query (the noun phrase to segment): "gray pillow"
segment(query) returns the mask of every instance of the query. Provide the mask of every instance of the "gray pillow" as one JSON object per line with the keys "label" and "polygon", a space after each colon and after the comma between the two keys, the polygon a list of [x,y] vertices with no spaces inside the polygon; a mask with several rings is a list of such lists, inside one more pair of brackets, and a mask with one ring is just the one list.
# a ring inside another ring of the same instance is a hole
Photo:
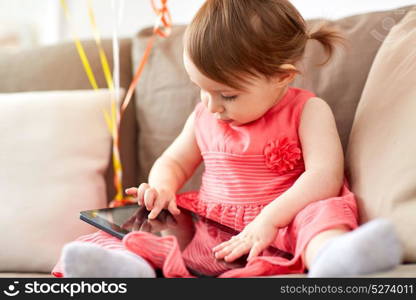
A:
{"label": "gray pillow", "polygon": [[[181,132],[187,118],[199,100],[199,89],[190,82],[183,65],[182,58],[183,45],[182,44],[182,37],[186,26],[173,27],[171,35],[166,39],[158,38],[154,46],[135,92],[137,121],[139,132],[139,146],[138,158],[140,167],[139,176],[139,182],[147,182],[147,177],[153,163]],[[136,67],[141,58],[152,30],[148,28],[141,31],[133,40],[133,62]],[[200,184],[202,165],[182,191],[197,189]]]}

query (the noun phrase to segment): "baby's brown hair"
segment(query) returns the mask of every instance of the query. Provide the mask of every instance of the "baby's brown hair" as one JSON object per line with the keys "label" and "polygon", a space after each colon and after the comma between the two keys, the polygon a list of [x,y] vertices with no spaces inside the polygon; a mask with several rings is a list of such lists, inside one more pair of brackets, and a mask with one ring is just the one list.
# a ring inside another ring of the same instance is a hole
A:
{"label": "baby's brown hair", "polygon": [[186,32],[185,47],[187,54],[199,71],[209,78],[213,80],[238,89],[242,88],[241,82],[248,82],[247,77],[256,77],[260,74],[268,78],[289,72],[300,72],[296,70],[281,69],[282,64],[294,64],[300,60],[304,54],[306,43],[309,39],[315,39],[323,45],[328,58],[323,64],[329,61],[334,51],[336,42],[342,42],[343,38],[337,31],[324,25],[314,32],[309,32],[305,21],[296,8],[287,0],[207,0],[194,17]]}

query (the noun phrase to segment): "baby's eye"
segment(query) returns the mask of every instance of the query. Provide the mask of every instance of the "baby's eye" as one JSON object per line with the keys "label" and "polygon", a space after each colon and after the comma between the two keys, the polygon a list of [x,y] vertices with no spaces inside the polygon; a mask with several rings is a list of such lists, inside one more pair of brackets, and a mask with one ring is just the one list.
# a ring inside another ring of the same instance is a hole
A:
{"label": "baby's eye", "polygon": [[227,96],[221,95],[222,98],[227,101],[232,101],[236,99],[237,97],[237,95],[231,96]]}

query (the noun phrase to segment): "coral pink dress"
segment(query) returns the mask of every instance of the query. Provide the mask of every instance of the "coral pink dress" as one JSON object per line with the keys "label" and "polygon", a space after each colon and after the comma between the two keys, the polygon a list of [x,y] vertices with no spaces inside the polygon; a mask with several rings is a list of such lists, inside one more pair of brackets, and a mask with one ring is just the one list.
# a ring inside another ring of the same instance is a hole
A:
{"label": "coral pink dress", "polygon": [[[248,124],[237,126],[217,120],[200,102],[195,109],[195,133],[198,145],[202,153],[205,169],[200,190],[177,195],[177,204],[198,214],[240,231],[258,215],[264,206],[273,201],[290,188],[305,170],[298,131],[302,111],[305,103],[315,95],[310,92],[296,88],[289,88],[281,100],[259,119]],[[272,246],[291,254],[290,257],[264,250],[262,255],[251,260],[243,267],[225,270],[218,277],[245,277],[297,273],[305,273],[305,266],[301,256],[308,242],[316,235],[324,230],[343,225],[353,229],[357,227],[357,210],[355,198],[345,182],[338,196],[313,202],[300,211],[287,227],[279,229],[277,237]],[[102,232],[82,237],[78,240],[96,243],[108,248],[117,249],[126,248],[147,259],[154,267],[162,269],[165,277],[192,277],[185,266],[191,261],[198,262],[211,255],[210,249],[224,239],[212,239],[215,234],[212,229],[204,227],[197,230],[195,237],[185,250],[180,250],[175,236],[159,237],[143,232],[132,232],[121,241]],[[52,271],[55,276],[63,276],[60,262]]]}

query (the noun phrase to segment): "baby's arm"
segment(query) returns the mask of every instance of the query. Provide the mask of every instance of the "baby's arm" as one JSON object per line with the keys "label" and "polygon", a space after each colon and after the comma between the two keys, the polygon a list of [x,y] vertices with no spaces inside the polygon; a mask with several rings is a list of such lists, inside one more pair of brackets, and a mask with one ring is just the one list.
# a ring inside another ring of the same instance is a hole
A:
{"label": "baby's arm", "polygon": [[265,207],[261,212],[251,223],[246,226],[242,232],[232,239],[219,245],[213,249],[217,258],[223,258],[227,261],[232,261],[244,254],[249,252],[249,258],[257,256],[264,249],[272,243],[275,239],[279,228],[285,227],[292,221],[296,214],[311,202],[331,197],[338,195],[343,183],[344,168],[343,153],[334,118],[331,109],[322,99],[313,98],[306,103],[302,113],[299,133],[305,165],[305,171],[289,189]]}
{"label": "baby's arm", "polygon": [[148,210],[151,210],[148,218],[155,218],[163,208],[167,208],[173,213],[178,212],[176,205],[175,194],[191,176],[201,161],[202,157],[195,138],[194,129],[195,115],[193,112],[188,118],[182,131],[180,134],[155,162],[151,169],[149,176],[149,182],[141,184],[139,189],[133,188],[127,190],[127,193],[137,197],[139,204],[144,204]]}
{"label": "baby's arm", "polygon": [[273,220],[273,225],[280,228],[288,225],[298,212],[311,202],[324,199],[338,195],[343,184],[344,170],[344,163],[343,152],[334,117],[330,108],[326,102],[319,98],[313,98],[306,103],[302,113],[299,132],[305,166],[305,171],[289,189],[266,207],[261,213],[268,216],[269,220]]}

